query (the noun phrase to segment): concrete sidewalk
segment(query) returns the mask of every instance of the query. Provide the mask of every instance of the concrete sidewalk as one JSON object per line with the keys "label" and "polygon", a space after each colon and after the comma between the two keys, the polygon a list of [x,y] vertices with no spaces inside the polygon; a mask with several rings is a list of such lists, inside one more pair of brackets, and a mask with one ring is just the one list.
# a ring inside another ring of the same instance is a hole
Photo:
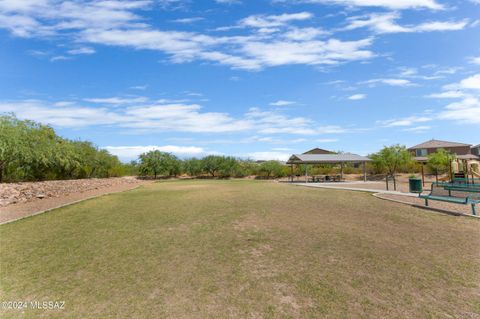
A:
{"label": "concrete sidewalk", "polygon": [[300,186],[317,188],[336,189],[340,190],[359,191],[373,193],[389,194],[414,197],[418,197],[418,194],[414,193],[407,193],[396,191],[389,191],[381,189],[376,189],[356,187],[351,187],[349,186],[356,185],[374,184],[377,182],[338,182],[336,183],[292,183],[293,185]]}

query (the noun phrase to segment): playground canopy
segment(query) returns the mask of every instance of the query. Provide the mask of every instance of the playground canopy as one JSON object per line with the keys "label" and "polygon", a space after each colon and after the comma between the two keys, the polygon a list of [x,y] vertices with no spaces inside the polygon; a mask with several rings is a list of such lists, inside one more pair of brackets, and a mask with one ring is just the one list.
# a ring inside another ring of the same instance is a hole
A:
{"label": "playground canopy", "polygon": [[352,163],[363,164],[363,169],[364,181],[366,181],[366,163],[371,161],[370,158],[350,153],[346,153],[342,154],[293,154],[287,162],[293,169],[293,165],[305,164],[305,175],[308,181],[308,165],[329,164],[341,164],[341,175],[343,178],[343,167],[345,163]]}

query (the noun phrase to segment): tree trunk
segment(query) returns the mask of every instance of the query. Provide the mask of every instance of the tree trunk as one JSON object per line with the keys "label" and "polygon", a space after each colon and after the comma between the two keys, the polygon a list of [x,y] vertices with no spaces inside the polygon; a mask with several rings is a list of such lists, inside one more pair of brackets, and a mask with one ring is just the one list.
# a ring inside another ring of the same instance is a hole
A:
{"label": "tree trunk", "polygon": [[386,178],[386,189],[388,192],[389,188],[388,179],[389,175],[387,173]]}
{"label": "tree trunk", "polygon": [[3,181],[3,165],[1,165],[0,168],[0,183],[4,182]]}
{"label": "tree trunk", "polygon": [[438,184],[438,172],[435,173],[436,181]]}
{"label": "tree trunk", "polygon": [[397,190],[396,183],[396,177],[394,173],[393,176],[394,188],[395,192]]}

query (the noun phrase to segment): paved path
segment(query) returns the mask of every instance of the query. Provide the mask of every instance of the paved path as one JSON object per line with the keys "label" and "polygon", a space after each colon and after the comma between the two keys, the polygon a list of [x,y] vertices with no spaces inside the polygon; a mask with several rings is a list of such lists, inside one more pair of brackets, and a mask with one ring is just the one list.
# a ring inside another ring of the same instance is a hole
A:
{"label": "paved path", "polygon": [[386,194],[399,195],[403,196],[418,197],[418,194],[412,193],[407,193],[396,191],[389,191],[381,189],[377,189],[357,187],[351,187],[354,186],[358,186],[372,184],[376,184],[376,182],[343,182],[341,183],[293,183],[294,185],[308,187],[323,188],[344,190],[357,191]]}
{"label": "paved path", "polygon": [[[381,199],[408,205],[419,208],[446,214],[461,215],[469,217],[480,218],[480,216],[475,216],[471,214],[470,207],[469,205],[462,205],[439,202],[432,201],[428,207],[424,206],[423,199],[420,199],[416,193],[408,193],[396,191],[389,191],[382,189],[367,188],[365,187],[374,185],[378,182],[344,182],[340,183],[293,183],[293,185],[306,187],[330,189],[356,191],[369,192],[374,196]],[[364,184],[365,188],[361,187]]]}

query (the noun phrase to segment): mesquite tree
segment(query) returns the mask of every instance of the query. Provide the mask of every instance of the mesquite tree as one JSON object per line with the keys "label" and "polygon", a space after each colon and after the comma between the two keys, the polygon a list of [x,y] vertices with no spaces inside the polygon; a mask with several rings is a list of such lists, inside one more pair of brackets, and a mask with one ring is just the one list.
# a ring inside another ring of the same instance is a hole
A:
{"label": "mesquite tree", "polygon": [[390,147],[385,147],[377,153],[373,154],[371,157],[376,167],[382,168],[383,171],[387,173],[387,190],[388,188],[388,177],[392,177],[394,184],[394,190],[396,190],[396,179],[395,175],[402,167],[406,167],[408,165],[412,162],[412,156],[408,151],[405,146],[399,145],[388,146]]}
{"label": "mesquite tree", "polygon": [[446,172],[449,169],[451,161],[455,160],[455,155],[452,154],[444,149],[438,149],[435,153],[429,154],[428,157],[427,165],[431,171],[435,174],[436,178],[436,182],[438,182],[438,174]]}
{"label": "mesquite tree", "polygon": [[176,176],[180,171],[180,162],[177,157],[169,153],[163,152],[156,150],[141,154],[139,158],[140,162],[139,169],[140,173],[145,176],[148,175],[153,175],[155,179],[160,175]]}

